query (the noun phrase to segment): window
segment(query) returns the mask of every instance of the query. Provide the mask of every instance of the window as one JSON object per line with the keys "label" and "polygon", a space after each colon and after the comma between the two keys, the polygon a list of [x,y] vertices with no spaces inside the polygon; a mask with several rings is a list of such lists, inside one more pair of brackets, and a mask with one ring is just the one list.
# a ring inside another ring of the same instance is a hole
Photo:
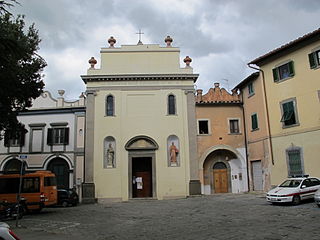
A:
{"label": "window", "polygon": [[294,100],[290,100],[290,101],[283,102],[281,105],[282,114],[281,121],[283,123],[283,127],[291,126],[299,124],[298,123],[297,115],[296,110],[295,104],[296,105]]}
{"label": "window", "polygon": [[293,61],[291,61],[287,63],[273,69],[273,74],[274,82],[277,82],[281,80],[289,78],[294,76],[294,70]]}
{"label": "window", "polygon": [[254,95],[254,90],[253,83],[252,82],[248,84],[248,95],[250,96]]}
{"label": "window", "polygon": [[299,175],[303,175],[304,173],[302,165],[301,157],[301,153],[300,149],[289,149],[291,150],[287,150],[288,169],[288,171],[289,176]]}
{"label": "window", "polygon": [[106,116],[114,116],[114,97],[112,95],[108,95],[106,99]]}
{"label": "window", "polygon": [[308,55],[309,59],[310,68],[312,69],[316,68],[320,66],[320,50],[316,50],[318,51],[315,51],[311,53]]}
{"label": "window", "polygon": [[314,178],[310,178],[311,186],[316,186],[320,185],[320,181],[318,179]]}
{"label": "window", "polygon": [[49,128],[48,130],[47,141],[48,145],[67,145],[69,141],[69,128]]}
{"label": "window", "polygon": [[5,146],[8,147],[15,147],[24,146],[25,140],[25,134],[23,130],[22,131],[10,132],[9,131],[5,132],[4,143]]}
{"label": "window", "polygon": [[209,134],[209,124],[208,120],[199,120],[198,123],[198,129],[199,131],[198,130],[199,135]]}
{"label": "window", "polygon": [[251,117],[251,124],[252,130],[257,130],[258,128],[258,120],[256,112],[255,114],[252,114]]}
{"label": "window", "polygon": [[175,96],[171,94],[168,97],[168,115],[175,115],[176,113],[176,105]]}
{"label": "window", "polygon": [[239,128],[239,120],[237,119],[231,119],[230,121],[229,119],[230,133],[232,134],[236,134],[240,133]]}

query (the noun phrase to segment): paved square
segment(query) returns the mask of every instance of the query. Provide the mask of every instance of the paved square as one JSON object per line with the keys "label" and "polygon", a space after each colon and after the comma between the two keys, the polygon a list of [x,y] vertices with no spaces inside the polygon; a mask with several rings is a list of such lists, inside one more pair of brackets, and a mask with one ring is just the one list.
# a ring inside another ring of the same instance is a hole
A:
{"label": "paved square", "polygon": [[65,208],[49,208],[38,214],[27,215],[20,221],[23,227],[18,229],[14,227],[15,221],[9,222],[13,229],[23,240],[52,239],[70,240],[77,239],[89,239],[93,240],[118,239],[214,239],[320,239],[320,210],[313,201],[296,206],[285,205],[274,206],[266,202],[264,195],[250,194],[222,194],[216,195],[174,200],[137,200],[120,203],[81,205],[77,207]]}

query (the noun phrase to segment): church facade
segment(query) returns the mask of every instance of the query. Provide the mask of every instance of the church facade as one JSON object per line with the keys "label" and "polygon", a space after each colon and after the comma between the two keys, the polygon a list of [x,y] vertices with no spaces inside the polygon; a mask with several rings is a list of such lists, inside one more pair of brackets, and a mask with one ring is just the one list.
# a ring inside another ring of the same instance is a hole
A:
{"label": "church facade", "polygon": [[86,75],[81,76],[87,87],[86,137],[85,152],[85,181],[83,185],[83,202],[92,202],[97,198],[98,202],[111,201],[125,201],[129,199],[140,198],[169,199],[201,193],[198,169],[196,128],[194,94],[194,85],[199,75],[194,73],[190,64],[192,60],[187,56],[184,60],[185,66],[180,68],[180,49],[171,46],[172,39],[168,36],[165,40],[166,46],[160,46],[156,44],[143,44],[139,41],[138,45],[123,45],[119,47],[115,47],[116,40],[112,37],[108,40],[110,46],[101,49],[101,59],[100,68],[95,68],[97,61],[92,57],[89,61],[91,66],[88,70]]}

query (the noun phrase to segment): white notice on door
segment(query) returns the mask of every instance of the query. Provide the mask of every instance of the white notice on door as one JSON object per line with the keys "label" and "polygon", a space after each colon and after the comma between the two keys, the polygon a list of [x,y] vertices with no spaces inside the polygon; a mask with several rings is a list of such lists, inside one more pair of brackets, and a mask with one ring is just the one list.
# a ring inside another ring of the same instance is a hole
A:
{"label": "white notice on door", "polygon": [[137,185],[137,189],[143,189],[143,186],[142,177],[137,177],[136,180]]}

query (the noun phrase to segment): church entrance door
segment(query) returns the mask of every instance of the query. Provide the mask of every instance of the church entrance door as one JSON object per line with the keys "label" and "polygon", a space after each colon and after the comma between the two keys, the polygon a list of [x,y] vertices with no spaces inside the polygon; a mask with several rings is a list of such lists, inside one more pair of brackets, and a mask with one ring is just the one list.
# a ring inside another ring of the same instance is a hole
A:
{"label": "church entrance door", "polygon": [[141,198],[152,197],[152,165],[152,157],[133,157],[132,160],[132,174],[133,178],[132,185],[132,197],[135,198]]}

